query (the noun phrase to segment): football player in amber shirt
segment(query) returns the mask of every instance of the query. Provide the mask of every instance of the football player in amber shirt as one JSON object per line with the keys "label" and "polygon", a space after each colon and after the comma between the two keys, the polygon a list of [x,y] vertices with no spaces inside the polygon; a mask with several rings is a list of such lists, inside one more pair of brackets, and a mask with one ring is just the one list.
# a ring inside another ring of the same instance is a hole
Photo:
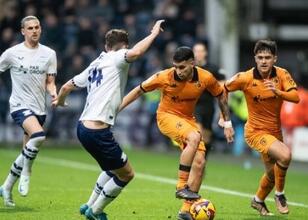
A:
{"label": "football player in amber shirt", "polygon": [[265,40],[259,40],[256,44],[254,50],[256,66],[248,71],[238,73],[225,83],[225,89],[229,92],[237,90],[243,90],[247,103],[249,117],[245,126],[245,138],[250,147],[261,153],[265,168],[265,172],[260,181],[259,187],[251,203],[252,208],[257,209],[261,215],[272,215],[267,208],[264,202],[265,199],[274,187],[276,188],[275,195],[275,200],[278,211],[283,214],[287,214],[289,212],[284,191],[286,173],[291,160],[291,151],[283,142],[280,119],[280,112],[283,101],[288,101],[296,103],[299,102],[296,85],[288,71],[274,65],[277,60],[277,47],[275,41]]}
{"label": "football player in amber shirt", "polygon": [[230,116],[223,88],[213,76],[211,73],[194,65],[194,55],[192,50],[187,47],[179,47],[175,52],[173,59],[173,67],[159,72],[155,74],[135,88],[128,94],[124,98],[119,110],[121,110],[144,93],[158,89],[161,93],[161,98],[157,113],[157,121],[159,129],[162,133],[178,143],[182,151],[180,159],[176,197],[185,200],[178,216],[178,219],[191,220],[192,218],[189,213],[189,209],[194,200],[200,198],[198,194],[202,180],[203,173],[205,165],[205,158],[206,148],[202,140],[202,136],[194,116],[195,106],[201,94],[207,90],[218,99],[219,105],[225,121],[225,127],[224,132],[228,142],[233,142],[233,128],[230,120]]}

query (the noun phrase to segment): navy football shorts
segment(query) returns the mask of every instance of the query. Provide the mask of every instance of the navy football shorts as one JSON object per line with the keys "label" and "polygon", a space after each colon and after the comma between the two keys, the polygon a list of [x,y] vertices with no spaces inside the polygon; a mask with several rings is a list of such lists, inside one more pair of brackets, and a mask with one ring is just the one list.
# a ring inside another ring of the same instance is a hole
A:
{"label": "navy football shorts", "polygon": [[26,109],[21,109],[16,111],[15,111],[11,113],[11,116],[17,125],[21,126],[23,129],[22,125],[26,118],[30,117],[31,116],[35,116],[37,119],[40,125],[43,126],[45,122],[46,118],[46,115],[36,115],[32,110]]}
{"label": "navy football shorts", "polygon": [[102,169],[107,171],[108,170],[113,170],[118,169],[124,167],[127,162],[127,156],[122,150],[119,145],[115,140],[111,131],[110,128],[98,129],[90,129],[85,127],[80,120],[77,127],[77,135],[79,140],[83,146],[92,156],[99,164]]}

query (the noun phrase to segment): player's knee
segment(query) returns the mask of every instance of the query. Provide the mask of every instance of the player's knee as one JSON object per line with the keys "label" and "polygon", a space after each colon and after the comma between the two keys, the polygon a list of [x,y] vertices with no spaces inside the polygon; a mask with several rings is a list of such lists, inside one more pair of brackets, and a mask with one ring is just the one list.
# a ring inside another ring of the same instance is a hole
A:
{"label": "player's knee", "polygon": [[42,132],[37,132],[32,134],[30,137],[29,142],[32,142],[34,146],[38,147],[46,140],[46,136],[44,131],[40,131]]}
{"label": "player's knee", "polygon": [[201,134],[197,132],[194,132],[190,133],[187,137],[187,144],[192,147],[196,148],[198,147],[201,140]]}
{"label": "player's knee", "polygon": [[281,164],[287,166],[290,164],[292,158],[292,154],[290,150],[286,151],[281,155],[280,160]]}
{"label": "player's knee", "polygon": [[134,171],[132,170],[130,170],[126,172],[121,174],[118,174],[118,178],[123,181],[126,182],[130,182],[134,177]]}

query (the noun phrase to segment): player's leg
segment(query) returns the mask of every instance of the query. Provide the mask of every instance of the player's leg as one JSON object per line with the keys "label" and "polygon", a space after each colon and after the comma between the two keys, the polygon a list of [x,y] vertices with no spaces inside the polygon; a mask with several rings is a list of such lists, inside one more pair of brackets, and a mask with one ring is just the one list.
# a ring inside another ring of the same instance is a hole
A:
{"label": "player's leg", "polygon": [[95,202],[91,207],[93,213],[96,214],[102,213],[105,207],[109,204],[115,199],[116,199],[126,185],[133,179],[134,175],[133,169],[132,168],[129,162],[127,162],[124,167],[111,171],[115,174],[103,187],[101,193]]}
{"label": "player's leg", "polygon": [[86,210],[85,214],[88,219],[107,219],[106,215],[102,210],[119,195],[122,190],[134,176],[134,172],[127,159],[127,157],[118,144],[114,139],[113,135],[109,128],[101,129],[90,129],[84,126],[82,122],[79,122],[77,130],[77,135],[80,141],[84,147],[95,159],[99,164],[102,169],[111,171],[114,175],[110,178],[106,177],[106,183],[102,187],[99,195],[96,199],[94,203]]}
{"label": "player's leg", "polygon": [[25,137],[24,140],[28,140],[25,145],[22,152],[23,158],[23,166],[21,174],[19,183],[18,190],[22,196],[26,196],[28,194],[29,188],[30,178],[32,170],[32,166],[35,159],[39,151],[39,148],[46,138],[45,133],[38,119],[35,115],[32,115],[28,117],[23,121],[22,125],[29,138]]}
{"label": "player's leg", "polygon": [[100,195],[104,185],[115,175],[112,172],[108,171],[102,171],[99,176],[97,180],[91,195],[90,196],[86,204],[81,205],[80,210],[80,214],[85,214],[86,210],[91,206],[92,206],[99,196]]}
{"label": "player's leg", "polygon": [[188,179],[194,157],[199,145],[201,139],[201,135],[196,122],[195,121],[191,122],[187,119],[182,118],[172,114],[165,113],[157,115],[157,121],[158,127],[161,132],[162,133],[178,143],[182,151],[180,158],[179,165],[178,176],[178,180],[176,188],[176,197],[182,199],[196,199],[201,197],[198,194],[190,190],[187,184]]}
{"label": "player's leg", "polygon": [[275,200],[277,208],[278,211],[283,214],[287,214],[289,211],[287,203],[287,200],[284,194],[285,179],[286,177],[287,170],[291,161],[292,156],[291,155],[291,151],[285,144],[278,140],[276,140],[276,141],[272,143],[269,149],[268,153],[270,157],[275,158],[276,162],[274,166],[275,186],[276,189],[275,194]]}
{"label": "player's leg", "polygon": [[274,186],[275,182],[274,173],[274,166],[275,162],[269,158],[268,159],[268,155],[262,154],[262,158],[265,166],[265,172],[262,177],[261,177],[259,186],[257,191],[254,197],[251,202],[251,207],[259,211],[260,215],[265,216],[273,215],[268,209],[265,203],[266,198],[272,190]]}
{"label": "player's leg", "polygon": [[273,215],[268,209],[264,201],[267,196],[271,191],[273,189],[275,180],[274,173],[275,160],[268,154],[270,148],[272,144],[278,140],[275,136],[267,134],[254,132],[249,132],[248,133],[246,129],[245,137],[246,141],[251,148],[257,151],[262,154],[262,159],[265,165],[265,173],[260,180],[259,187],[256,194],[253,198],[251,202],[251,207],[257,210],[261,216]]}
{"label": "player's leg", "polygon": [[[195,156],[193,161],[192,166],[187,183],[192,191],[198,193],[200,189],[202,182],[204,171],[206,161],[205,158],[205,147],[203,143],[204,142],[200,142],[199,148]],[[178,220],[188,220],[192,219],[191,215],[189,213],[190,208],[194,201],[195,200],[184,200],[182,206],[178,215]]]}
{"label": "player's leg", "polygon": [[19,154],[13,163],[10,169],[10,171],[6,179],[3,184],[0,188],[0,196],[2,196],[4,201],[4,205],[7,206],[11,207],[15,206],[12,195],[12,191],[13,187],[20,176],[22,171],[23,163],[23,155],[21,154]]}

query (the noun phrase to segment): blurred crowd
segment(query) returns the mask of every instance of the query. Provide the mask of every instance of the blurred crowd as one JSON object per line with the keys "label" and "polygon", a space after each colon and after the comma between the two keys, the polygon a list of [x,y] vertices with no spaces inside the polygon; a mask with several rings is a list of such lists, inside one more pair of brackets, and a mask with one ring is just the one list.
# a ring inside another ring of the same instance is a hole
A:
{"label": "blurred crowd", "polygon": [[[147,77],[160,70],[170,66],[173,53],[176,47],[180,45],[192,46],[197,42],[207,43],[207,37],[204,27],[204,0],[198,0],[71,0],[42,0],[38,1],[32,0],[0,0],[1,5],[0,12],[0,52],[22,41],[23,37],[20,33],[20,20],[27,15],[35,15],[40,19],[43,31],[41,43],[53,48],[57,52],[58,64],[58,71],[57,80],[58,87],[83,70],[104,48],[104,37],[107,31],[112,28],[125,28],[129,33],[130,42],[134,43],[147,35],[154,21],[158,19],[166,19],[164,31],[144,57],[132,65],[130,69],[127,91],[134,87]],[[160,95],[156,93],[150,93],[141,100],[133,104],[119,115],[115,129],[119,140],[125,145],[164,146],[171,144],[158,131],[155,121],[155,112]],[[58,140],[74,140],[76,124],[82,108],[85,96],[85,90],[71,94],[68,100],[70,107],[57,110],[50,109],[50,113],[47,120],[48,132],[49,137]],[[16,136],[20,132],[12,122],[8,113],[8,100],[11,90],[10,76],[6,73],[0,75],[0,141],[10,141],[19,140]],[[234,108],[233,112],[238,111],[239,124],[243,126],[245,119],[245,113],[241,112],[235,106],[241,105],[236,101],[241,101],[242,97],[238,96],[231,103],[231,108]],[[223,136],[222,131],[217,128],[212,138],[219,138]]]}

